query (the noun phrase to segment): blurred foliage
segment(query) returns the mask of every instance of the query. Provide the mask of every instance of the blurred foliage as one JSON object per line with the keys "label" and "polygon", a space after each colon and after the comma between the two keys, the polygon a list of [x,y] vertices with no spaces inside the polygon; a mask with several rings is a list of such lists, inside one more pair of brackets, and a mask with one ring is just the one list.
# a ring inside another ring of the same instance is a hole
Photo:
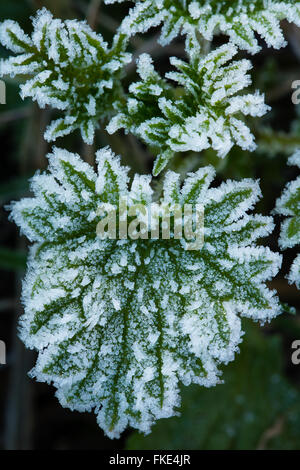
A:
{"label": "blurred foliage", "polygon": [[201,387],[193,386],[183,388],[182,399],[181,416],[161,421],[153,427],[152,433],[147,437],[135,432],[127,441],[127,450],[156,449],[200,449],[204,450],[227,449],[235,450],[260,448],[265,449],[298,449],[300,432],[300,393],[283,377],[281,340],[278,335],[266,336],[259,327],[247,322],[245,339],[241,347],[240,355],[235,362],[224,369],[224,384],[217,385],[214,389],[205,389]]}
{"label": "blurred foliage", "polygon": [[16,178],[8,182],[4,182],[4,183],[0,185],[0,205],[1,205],[14,199],[17,199],[29,190],[29,178],[27,177],[19,177],[21,178]]}
{"label": "blurred foliage", "polygon": [[20,252],[8,250],[7,248],[0,247],[0,269],[10,270],[15,271],[24,270],[26,267],[26,262],[27,256],[25,252]]}

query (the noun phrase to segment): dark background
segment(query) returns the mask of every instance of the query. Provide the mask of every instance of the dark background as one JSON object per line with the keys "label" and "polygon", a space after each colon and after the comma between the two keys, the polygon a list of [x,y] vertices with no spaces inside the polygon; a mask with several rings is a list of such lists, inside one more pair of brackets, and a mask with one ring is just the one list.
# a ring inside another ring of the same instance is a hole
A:
{"label": "dark background", "polygon": [[[235,363],[224,368],[226,385],[220,385],[211,391],[193,387],[184,391],[182,417],[162,420],[146,439],[128,430],[119,441],[107,439],[97,425],[94,414],[72,412],[61,407],[55,397],[53,387],[30,380],[26,375],[35,362],[35,353],[26,350],[17,336],[17,322],[23,308],[20,302],[21,283],[26,263],[26,241],[19,236],[17,228],[8,219],[8,213],[5,207],[9,202],[28,194],[28,180],[37,169],[44,169],[47,164],[45,156],[52,147],[43,140],[44,129],[55,114],[51,109],[41,110],[29,100],[22,101],[18,93],[19,79],[6,79],[7,105],[0,105],[1,170],[0,175],[0,339],[7,344],[7,366],[0,366],[0,449],[117,449],[125,448],[224,449],[300,449],[300,366],[291,364],[292,341],[300,338],[300,316],[287,313],[262,328],[245,321],[246,334],[241,354],[237,356]],[[300,145],[300,119],[297,108],[291,101],[291,82],[300,78],[300,31],[287,23],[282,25],[291,45],[277,52],[263,47],[262,52],[253,58],[254,66],[253,78],[255,86],[266,93],[266,101],[273,107],[266,119],[259,119],[252,124],[258,144],[258,150],[252,154],[234,148],[224,161],[217,160],[213,152],[206,151],[196,162],[194,156],[178,156],[173,165],[179,167],[184,158],[190,158],[192,170],[203,164],[212,163],[217,167],[218,183],[225,178],[260,177],[264,198],[257,209],[264,214],[270,213],[286,182],[297,176],[297,169],[287,166],[286,161],[293,149]],[[120,21],[128,10],[129,4],[106,6],[100,0],[11,0],[0,3],[0,20],[10,18],[18,21],[27,33],[31,32],[30,16],[42,6],[47,6],[56,17],[85,19],[109,41]],[[134,139],[120,134],[111,138],[100,131],[93,147],[83,144],[79,134],[60,139],[55,144],[80,153],[92,165],[95,149],[108,144],[137,172],[150,172],[153,158],[142,145]],[[158,69],[163,73],[169,68],[168,56],[173,55],[184,56],[184,44],[180,39],[163,49],[154,42],[158,32],[152,30],[149,34],[132,39],[130,47],[136,56],[145,51],[151,51]],[[270,285],[277,290],[282,301],[299,308],[299,293],[294,286],[289,286],[284,277],[296,254],[296,250],[286,250],[282,271]],[[279,224],[267,242],[273,250],[278,250],[277,241]],[[133,65],[128,71],[128,83],[135,78],[135,69]],[[7,57],[8,52],[0,47],[0,57]]]}

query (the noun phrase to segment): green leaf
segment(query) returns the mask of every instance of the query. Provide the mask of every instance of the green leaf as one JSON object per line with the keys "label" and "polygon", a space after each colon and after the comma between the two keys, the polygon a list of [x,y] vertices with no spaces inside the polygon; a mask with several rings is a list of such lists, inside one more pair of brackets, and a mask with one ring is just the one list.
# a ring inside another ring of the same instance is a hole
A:
{"label": "green leaf", "polygon": [[159,155],[158,156],[154,162],[153,173],[154,176],[158,176],[166,167],[168,163],[173,156],[173,154],[174,154],[172,150],[168,149]]}
{"label": "green leaf", "polygon": [[131,60],[131,54],[126,53],[127,37],[119,32],[114,39],[112,47],[108,48],[101,35],[94,32],[85,22],[75,21],[62,21],[54,18],[50,12],[43,7],[33,20],[33,32],[31,37],[25,34],[16,21],[5,20],[0,27],[0,42],[8,49],[17,54],[1,62],[0,67],[0,76],[24,76],[27,80],[21,87],[21,98],[30,97],[43,109],[47,104],[65,113],[63,117],[51,123],[45,133],[46,140],[53,141],[72,132],[77,129],[81,130],[83,140],[88,144],[92,144],[95,130],[98,126],[98,121],[102,121],[115,114],[114,107],[120,100],[123,94],[121,83],[122,68]]}
{"label": "green leaf", "polygon": [[291,386],[283,376],[281,359],[282,355],[280,338],[276,336],[266,336],[255,327],[247,325],[247,335],[234,364],[228,366],[224,373],[224,382],[209,390],[195,386],[182,388],[182,397],[181,416],[161,421],[153,428],[151,435],[144,436],[135,432],[128,438],[126,446],[126,450],[165,449],[232,450],[276,449],[278,450],[289,449],[297,450],[300,430],[300,395],[299,390]]}
{"label": "green leaf", "polygon": [[193,43],[194,50],[190,51],[188,63],[173,57],[170,62],[178,71],[166,73],[166,78],[178,83],[173,88],[155,72],[150,55],[143,54],[139,57],[137,70],[142,80],[130,85],[127,101],[117,106],[119,113],[106,128],[110,134],[123,127],[126,132],[131,132],[151,147],[158,156],[155,162],[153,173],[156,176],[163,170],[176,152],[185,152],[189,151],[200,152],[208,148],[215,149],[219,158],[224,158],[234,145],[253,151],[256,147],[253,136],[244,121],[244,116],[262,116],[270,108],[264,104],[264,97],[258,93],[243,95],[237,94],[252,83],[248,72],[252,64],[246,60],[230,62],[237,53],[237,48],[230,43],[220,47],[199,60],[197,44]]}
{"label": "green leaf", "polygon": [[[104,221],[98,209],[112,205],[117,215],[123,215],[118,203],[120,198],[127,198],[128,209],[134,209],[139,204],[148,207],[154,199],[150,176],[136,174],[129,188],[127,170],[107,147],[97,152],[98,174],[75,154],[56,148],[51,156],[48,172],[36,175],[32,181],[33,198],[24,199],[12,205],[12,217],[33,243],[23,291],[25,312],[21,319],[21,336],[27,346],[38,350],[38,359],[31,375],[41,381],[52,382],[57,389],[57,396],[62,405],[81,411],[95,411],[99,424],[109,437],[117,437],[128,425],[147,433],[156,420],[174,415],[180,403],[179,383],[210,387],[219,382],[219,365],[233,360],[242,336],[240,315],[265,322],[277,316],[282,309],[273,292],[264,283],[278,273],[282,257],[262,246],[256,246],[256,240],[269,234],[273,227],[271,218],[248,214],[261,194],[256,181],[227,182],[216,188],[208,188],[215,171],[209,166],[189,175],[181,188],[179,174],[170,171],[165,175],[161,203],[163,208],[174,203],[182,206],[187,199],[192,205],[202,204],[207,218],[205,224],[205,242],[202,248],[190,249],[185,237],[178,239],[172,226],[168,236],[150,236],[156,225],[165,229],[164,221],[156,219],[157,211],[148,218],[140,208],[136,220],[128,215],[128,222],[137,224],[134,231],[125,238],[98,236],[99,223]],[[114,222],[120,229],[122,217]],[[171,212],[170,220],[175,218],[175,213]]]}
{"label": "green leaf", "polygon": [[[151,27],[163,24],[160,41],[162,45],[168,44],[181,33],[185,34],[189,37],[197,33],[210,42],[214,36],[221,33],[229,36],[231,42],[252,53],[257,53],[260,49],[255,33],[259,34],[266,42],[268,46],[277,49],[286,45],[279,22],[284,19],[299,25],[300,23],[300,7],[299,2],[292,0],[285,2],[278,0],[270,0],[266,3],[262,0],[254,0],[250,2],[246,0],[209,0],[184,0],[163,0],[159,2],[155,0],[134,0],[135,6],[129,13],[128,17],[123,21],[122,29],[128,33],[134,34],[148,31]],[[120,2],[125,0],[106,0],[106,3]]]}

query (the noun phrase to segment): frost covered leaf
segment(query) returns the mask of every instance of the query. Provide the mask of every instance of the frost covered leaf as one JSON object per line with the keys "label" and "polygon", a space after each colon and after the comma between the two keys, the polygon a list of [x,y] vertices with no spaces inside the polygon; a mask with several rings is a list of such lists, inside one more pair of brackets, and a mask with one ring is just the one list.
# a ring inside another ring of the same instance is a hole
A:
{"label": "frost covered leaf", "polygon": [[111,48],[104,41],[101,35],[94,32],[86,23],[73,20],[63,22],[58,19],[54,19],[50,12],[44,8],[38,12],[33,21],[33,32],[31,37],[25,34],[16,21],[7,20],[0,24],[0,43],[16,54],[0,62],[0,76],[32,76],[21,87],[21,98],[30,97],[34,100],[43,108],[48,105],[64,112],[64,117],[52,122],[46,131],[45,136],[46,140],[53,141],[57,138],[71,133],[76,129],[80,129],[84,141],[89,144],[93,143],[94,133],[99,121],[112,115],[114,105],[122,95],[120,80],[123,66],[131,61],[131,54],[125,52],[127,41],[123,34],[116,35]]}
{"label": "frost covered leaf", "polygon": [[[281,197],[277,200],[276,207],[276,212],[287,217],[281,225],[281,232],[279,240],[279,243],[282,249],[292,248],[293,247],[300,244],[300,175],[298,178],[287,185]],[[289,274],[288,279],[290,283],[295,283],[300,290],[300,253],[294,261]],[[288,163],[291,165],[297,165],[300,169],[300,149],[298,149],[293,156],[289,158]]]}
{"label": "frost covered leaf", "polygon": [[178,88],[173,87],[155,71],[150,56],[146,54],[141,55],[138,62],[138,72],[142,80],[130,86],[126,105],[122,104],[119,114],[113,118],[107,128],[108,132],[112,133],[121,128],[133,133],[150,145],[159,154],[155,163],[153,175],[158,175],[176,152],[194,151],[199,152],[210,147],[217,151],[219,157],[224,158],[234,144],[251,151],[256,148],[253,136],[244,121],[244,116],[262,116],[270,109],[264,102],[264,96],[258,93],[252,94],[237,94],[251,84],[251,77],[247,72],[252,68],[251,63],[247,60],[231,61],[238,51],[232,43],[220,47],[200,60],[195,45],[192,50],[189,64],[176,58],[171,58],[171,62],[178,71],[167,73],[166,78],[178,83]]}
{"label": "frost covered leaf", "polygon": [[[143,436],[137,432],[132,434],[127,441],[126,450],[167,449],[232,450],[261,449],[279,449],[299,449],[300,414],[300,397],[299,390],[288,383],[283,374],[282,359],[282,347],[279,335],[265,335],[255,326],[247,323],[245,340],[241,346],[241,353],[236,357],[236,361],[224,370],[224,383],[212,389],[207,389],[194,386],[182,389],[182,397],[181,416],[166,420],[162,420],[154,426],[150,436]],[[295,324],[291,325],[295,332]]]}
{"label": "frost covered leaf", "polygon": [[[122,26],[125,32],[131,34],[146,32],[149,28],[163,24],[160,42],[164,46],[181,33],[187,36],[186,46],[189,47],[189,43],[194,41],[196,34],[200,33],[204,39],[211,41],[214,35],[221,33],[229,36],[230,40],[239,47],[255,54],[260,50],[255,34],[256,33],[264,39],[268,46],[278,49],[286,45],[279,22],[285,19],[300,26],[300,2],[293,0],[282,1],[274,0],[209,0],[135,0],[135,6],[124,21]],[[120,0],[106,0],[106,3],[113,3]]]}
{"label": "frost covered leaf", "polygon": [[264,246],[256,246],[256,240],[273,231],[273,218],[247,214],[254,206],[260,195],[258,182],[246,179],[239,182],[228,181],[217,188],[208,189],[214,175],[213,167],[205,167],[187,176],[181,189],[178,184],[178,174],[170,172],[166,175],[162,202],[173,204],[203,204],[205,208],[205,244],[201,250],[185,250],[183,240],[169,239],[142,239],[142,230],[138,239],[102,239],[96,235],[96,227],[99,222],[98,209],[101,202],[115,205],[119,197],[127,197],[129,206],[138,202],[150,204],[152,197],[151,180],[149,176],[136,175],[129,188],[126,168],[122,167],[118,159],[106,148],[97,152],[98,174],[77,155],[58,149],[50,156],[49,172],[35,175],[32,181],[33,198],[20,200],[12,205],[12,217],[33,243],[23,293],[25,312],[21,320],[21,336],[27,346],[39,350],[38,361],[31,374],[40,381],[53,382],[57,389],[57,396],[62,405],[81,412],[95,410],[99,424],[110,437],[117,437],[128,425],[147,433],[157,419],[174,415],[180,403],[179,383],[186,385],[193,383],[209,387],[219,382],[219,365],[233,360],[242,336],[240,315],[264,322],[280,314],[280,306],[274,292],[266,288],[265,281],[277,274],[282,258]]}

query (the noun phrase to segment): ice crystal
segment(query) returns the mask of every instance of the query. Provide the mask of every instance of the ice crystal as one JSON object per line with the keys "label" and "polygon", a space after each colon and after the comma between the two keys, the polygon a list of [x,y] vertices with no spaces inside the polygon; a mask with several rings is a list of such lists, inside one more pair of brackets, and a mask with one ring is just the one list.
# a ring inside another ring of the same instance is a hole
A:
{"label": "ice crystal", "polygon": [[[277,200],[276,207],[276,212],[287,217],[281,225],[281,232],[279,240],[279,244],[282,249],[292,248],[293,247],[300,244],[300,176],[295,180],[288,183],[281,197]],[[300,290],[300,253],[293,262],[288,278],[290,283],[295,283]],[[297,165],[300,169],[300,148],[289,158],[288,163],[291,165]]]}
{"label": "ice crystal", "polygon": [[0,76],[10,75],[31,76],[21,87],[21,98],[31,97],[43,108],[48,105],[64,112],[64,117],[52,122],[46,131],[45,138],[49,141],[53,141],[57,138],[68,134],[76,129],[80,129],[84,141],[90,145],[93,141],[95,128],[99,127],[98,122],[111,114],[114,106],[122,95],[120,80],[123,66],[131,60],[131,54],[125,52],[127,41],[123,34],[116,34],[111,49],[104,40],[101,35],[94,32],[86,23],[75,20],[62,21],[54,18],[48,10],[42,8],[33,20],[33,32],[31,37],[25,34],[16,22],[9,20],[3,22],[0,26],[0,42],[17,55],[0,62]]}
{"label": "ice crystal", "polygon": [[[299,429],[300,421],[300,394],[298,389],[291,385],[285,376],[282,358],[282,336],[274,334],[267,335],[254,325],[247,321],[243,322],[247,337],[241,346],[238,360],[228,366],[224,371],[224,379],[225,383],[212,389],[206,389],[202,387],[192,386],[182,389],[182,416],[160,421],[153,428],[152,434],[146,437],[137,432],[131,433],[125,447],[127,451],[134,450],[160,449],[165,450],[192,449],[204,451],[209,450],[238,450],[264,448],[264,450],[279,449],[298,449],[298,434],[294,429]],[[284,421],[284,432],[279,433],[276,437],[266,440],[264,446],[261,445],[261,437],[278,419],[279,415]]]}
{"label": "ice crystal", "polygon": [[166,78],[176,81],[179,87],[173,87],[155,71],[150,55],[142,54],[138,61],[138,72],[142,81],[131,84],[126,104],[121,106],[119,114],[113,117],[107,129],[111,134],[121,127],[135,134],[159,152],[154,169],[154,176],[161,172],[175,152],[194,151],[198,152],[211,147],[216,150],[220,158],[224,158],[234,144],[251,151],[256,147],[253,136],[243,120],[243,116],[262,116],[269,108],[264,102],[264,96],[260,93],[239,95],[240,91],[251,84],[251,77],[247,72],[252,68],[251,63],[247,60],[232,61],[238,50],[233,44],[223,45],[203,58],[199,58],[197,43],[190,49],[190,60],[189,64],[172,56],[171,63],[179,71],[166,73]]}
{"label": "ice crystal", "polygon": [[[279,22],[285,19],[300,26],[300,2],[293,0],[282,1],[274,0],[233,0],[229,1],[215,0],[135,0],[135,6],[124,21],[122,27],[129,34],[133,34],[146,31],[153,26],[163,25],[160,41],[164,46],[181,33],[187,36],[187,48],[190,41],[193,41],[199,32],[204,39],[211,41],[215,34],[223,33],[229,37],[231,41],[241,48],[253,53],[259,52],[260,47],[254,33],[259,34],[266,42],[268,46],[278,49],[286,45]],[[113,3],[120,0],[106,0],[106,3]]]}
{"label": "ice crystal", "polygon": [[219,365],[233,360],[242,336],[240,315],[264,322],[280,313],[280,307],[274,292],[266,288],[265,281],[276,275],[281,263],[281,256],[262,246],[256,246],[256,240],[269,234],[273,229],[273,218],[248,214],[260,197],[258,181],[246,179],[239,182],[228,181],[215,188],[208,188],[214,176],[213,167],[205,167],[189,174],[181,188],[177,174],[170,172],[166,174],[162,199],[169,204],[203,204],[205,208],[205,244],[201,250],[188,251],[183,248],[182,240],[144,239],[102,239],[96,235],[99,203],[116,205],[120,197],[127,197],[129,205],[139,202],[150,203],[152,199],[151,176],[136,175],[130,187],[126,169],[109,149],[105,148],[97,152],[98,174],[77,155],[56,148],[49,158],[49,171],[35,175],[32,181],[33,197],[12,204],[12,217],[33,244],[23,289],[25,312],[21,319],[20,334],[27,347],[38,349],[39,357],[31,375],[41,381],[52,382],[57,389],[57,396],[62,405],[78,411],[95,411],[99,424],[110,437],[117,437],[128,425],[147,433],[157,419],[174,415],[180,402],[179,383],[186,385],[193,383],[209,387],[220,381]]}

